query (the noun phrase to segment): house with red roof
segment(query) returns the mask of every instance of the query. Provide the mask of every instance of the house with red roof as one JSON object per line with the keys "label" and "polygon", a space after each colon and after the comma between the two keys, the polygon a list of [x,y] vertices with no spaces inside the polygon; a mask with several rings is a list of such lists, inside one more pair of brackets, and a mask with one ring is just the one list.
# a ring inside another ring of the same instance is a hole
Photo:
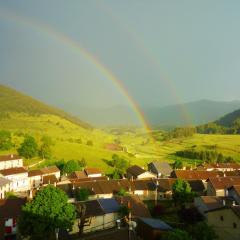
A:
{"label": "house with red roof", "polygon": [[12,168],[16,168],[23,167],[23,159],[19,156],[15,154],[10,154],[8,155],[1,155],[0,158],[0,170],[2,170]]}

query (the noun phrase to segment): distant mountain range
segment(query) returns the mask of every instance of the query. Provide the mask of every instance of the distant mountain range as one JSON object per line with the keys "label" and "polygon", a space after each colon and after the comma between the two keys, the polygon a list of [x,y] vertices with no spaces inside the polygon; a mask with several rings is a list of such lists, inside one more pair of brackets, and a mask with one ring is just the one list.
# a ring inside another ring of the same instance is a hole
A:
{"label": "distant mountain range", "polygon": [[[96,126],[130,126],[139,124],[139,117],[130,107],[124,106],[119,106],[108,108],[85,108],[74,105],[62,106],[66,111],[72,113],[72,115],[67,113],[64,111],[46,104],[34,99],[11,88],[0,84],[0,117],[7,113],[12,112],[26,113],[31,115],[46,114],[55,115],[67,120],[84,128],[91,128],[90,124],[86,123],[87,121]],[[199,125],[215,121],[219,118],[219,123],[225,122],[231,124],[232,115],[239,113],[239,111],[222,119],[220,119],[223,116],[240,108],[240,101],[222,102],[206,100],[201,100],[193,102],[163,107],[146,107],[142,109],[146,119],[152,127],[171,127],[189,125]]]}
{"label": "distant mountain range", "polygon": [[[164,107],[146,107],[142,109],[144,113],[145,117],[152,127],[158,127],[156,126],[165,127],[169,126],[169,127],[189,125],[198,125],[214,121],[218,119],[228,113],[240,108],[240,101],[222,102],[207,100],[202,100],[198,101],[192,102],[182,104],[172,105]],[[108,108],[86,108],[68,105],[63,108],[70,110],[70,112],[91,123],[97,126],[120,125],[133,125],[138,123],[138,119],[132,109],[126,106],[119,106]]]}
{"label": "distant mountain range", "polygon": [[188,124],[196,125],[203,124],[209,122],[214,121],[218,119],[224,115],[229,113],[235,110],[240,108],[240,101],[223,102],[219,101],[203,100],[181,104],[168,106],[160,108],[145,109],[145,114],[149,120],[150,124],[154,126],[165,126],[163,125],[177,126],[190,125]]}

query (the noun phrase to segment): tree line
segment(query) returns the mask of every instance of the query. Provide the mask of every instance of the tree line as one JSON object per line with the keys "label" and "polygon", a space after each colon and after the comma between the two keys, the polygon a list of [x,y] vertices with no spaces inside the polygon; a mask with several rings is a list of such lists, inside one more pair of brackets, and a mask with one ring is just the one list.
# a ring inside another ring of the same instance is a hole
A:
{"label": "tree line", "polygon": [[175,155],[180,157],[192,159],[198,159],[208,163],[216,163],[214,162],[220,163],[235,162],[235,160],[230,156],[225,156],[221,153],[220,153],[215,150],[204,150],[198,151],[194,149],[189,149],[187,150],[183,150],[175,152]]}
{"label": "tree line", "polygon": [[171,131],[164,134],[163,136],[164,140],[170,140],[176,138],[180,138],[189,137],[193,136],[196,132],[196,128],[194,127],[180,127],[182,128],[178,127],[180,128],[176,128]]}

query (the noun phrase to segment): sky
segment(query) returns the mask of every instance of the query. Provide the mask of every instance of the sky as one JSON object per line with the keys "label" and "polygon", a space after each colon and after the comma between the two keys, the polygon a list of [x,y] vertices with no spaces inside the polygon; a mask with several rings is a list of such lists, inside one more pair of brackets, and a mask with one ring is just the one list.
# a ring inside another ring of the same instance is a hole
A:
{"label": "sky", "polygon": [[[204,99],[227,101],[240,99],[240,10],[240,1],[204,0],[199,1],[191,0],[130,0],[80,0],[67,1],[57,0],[25,1],[0,0],[0,82],[15,88],[50,104],[65,108],[106,108],[118,105],[129,105],[129,97],[142,107],[147,106],[161,106]],[[113,76],[118,82],[112,80]]]}

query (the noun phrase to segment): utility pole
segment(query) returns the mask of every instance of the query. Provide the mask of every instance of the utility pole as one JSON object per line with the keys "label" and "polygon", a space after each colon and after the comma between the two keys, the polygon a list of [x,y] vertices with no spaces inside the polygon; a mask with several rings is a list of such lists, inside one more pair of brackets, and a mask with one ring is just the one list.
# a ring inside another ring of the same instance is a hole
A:
{"label": "utility pole", "polygon": [[158,189],[159,183],[157,179],[155,186],[156,184],[155,198],[155,207],[157,205],[158,195]]}
{"label": "utility pole", "polygon": [[129,210],[128,221],[129,228],[127,229],[129,230],[128,233],[128,240],[131,240],[131,209],[130,211],[131,205],[129,200],[128,202],[128,208]]}

